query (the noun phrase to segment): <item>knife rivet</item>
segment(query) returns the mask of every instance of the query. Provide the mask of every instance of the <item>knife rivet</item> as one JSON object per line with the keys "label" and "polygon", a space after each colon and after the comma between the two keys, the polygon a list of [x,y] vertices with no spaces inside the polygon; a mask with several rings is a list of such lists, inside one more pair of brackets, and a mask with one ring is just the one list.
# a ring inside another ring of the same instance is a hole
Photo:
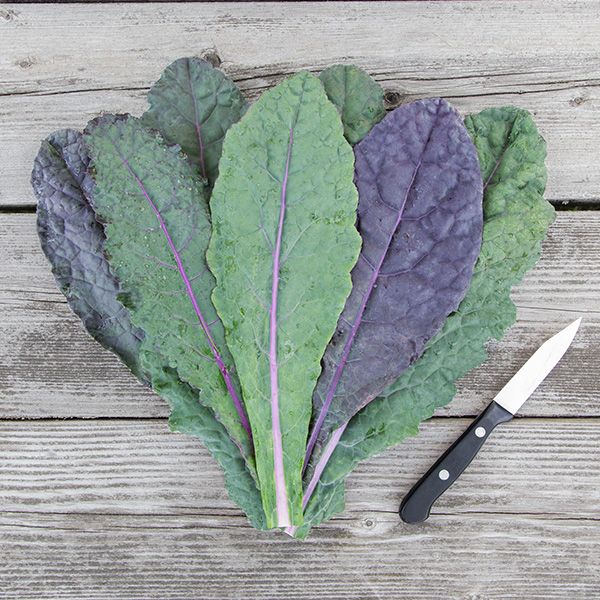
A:
{"label": "knife rivet", "polygon": [[477,427],[475,431],[475,435],[479,438],[483,438],[486,434],[486,432],[485,428],[480,426],[481,427]]}
{"label": "knife rivet", "polygon": [[438,474],[440,479],[444,481],[448,479],[450,475],[448,470],[444,469],[442,469]]}

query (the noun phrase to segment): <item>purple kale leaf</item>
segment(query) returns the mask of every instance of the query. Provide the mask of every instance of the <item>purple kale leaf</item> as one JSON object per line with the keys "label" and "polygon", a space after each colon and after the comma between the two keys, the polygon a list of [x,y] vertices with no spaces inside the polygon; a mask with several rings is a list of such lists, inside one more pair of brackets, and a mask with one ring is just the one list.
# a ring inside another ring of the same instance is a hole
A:
{"label": "purple kale leaf", "polygon": [[38,199],[37,218],[38,231],[43,251],[51,263],[54,276],[70,307],[82,320],[87,331],[105,347],[116,353],[138,378],[145,380],[139,361],[139,346],[144,333],[132,325],[127,311],[117,299],[120,288],[103,255],[104,233],[90,204],[93,182],[88,174],[89,158],[81,133],[68,129],[55,132],[43,141],[35,160],[32,175],[32,186]]}
{"label": "purple kale leaf", "polygon": [[359,193],[359,229],[364,241],[360,258],[352,273],[353,288],[323,359],[323,369],[313,397],[313,424],[307,452],[307,460],[311,457],[308,477],[322,469],[340,436],[332,435],[418,359],[429,339],[439,331],[448,315],[456,309],[467,291],[481,244],[482,228],[482,181],[476,150],[457,112],[443,99],[427,99],[401,107],[388,114],[355,148],[355,180]]}

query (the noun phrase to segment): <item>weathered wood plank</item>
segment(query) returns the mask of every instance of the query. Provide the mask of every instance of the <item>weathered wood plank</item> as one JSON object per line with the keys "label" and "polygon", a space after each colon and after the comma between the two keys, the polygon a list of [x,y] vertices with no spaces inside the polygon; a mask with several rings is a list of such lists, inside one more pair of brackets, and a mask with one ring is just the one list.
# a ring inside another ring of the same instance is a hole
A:
{"label": "weathered wood plank", "polygon": [[[398,73],[418,79],[455,76],[492,77],[508,74],[531,75],[531,84],[600,77],[597,3],[592,0],[549,3],[540,0],[525,2],[496,2],[472,2],[432,3],[410,2],[403,3],[351,2],[331,4],[317,2],[286,6],[270,3],[200,3],[93,6],[80,5],[58,10],[52,6],[2,5],[3,50],[2,77],[4,93],[45,93],[100,88],[131,88],[147,86],[148,78],[155,79],[166,62],[183,53],[212,46],[235,76],[271,76],[276,64],[280,72],[290,73],[302,65],[316,69],[344,57],[381,74]],[[162,43],[154,44],[159,35]]]}
{"label": "weathered wood plank", "polygon": [[337,521],[315,534],[312,540],[304,543],[281,539],[257,539],[258,534],[235,526],[236,519],[228,519],[226,530],[219,520],[194,516],[181,518],[124,516],[7,514],[0,516],[3,559],[0,580],[5,600],[21,600],[25,598],[105,600],[119,598],[130,600],[224,600],[320,599],[325,600],[379,600],[388,598],[418,600],[514,600],[585,600],[598,598],[600,591],[597,556],[600,545],[597,521],[549,519],[518,515],[504,516],[440,517],[436,522],[414,529],[396,523],[379,523],[376,533],[366,535],[360,523]]}
{"label": "weathered wood plank", "polygon": [[[115,358],[87,336],[75,316],[71,314],[55,285],[48,265],[39,248],[33,214],[0,215],[0,306],[0,336],[3,342],[0,348],[0,417],[81,417],[116,416],[139,417],[165,416],[168,410],[162,401],[141,386]],[[600,357],[597,351],[600,339],[600,212],[560,212],[545,244],[541,261],[514,293],[514,298],[519,307],[519,320],[503,341],[491,345],[491,360],[461,382],[457,399],[438,414],[475,415],[544,339],[581,314],[584,322],[570,352],[522,410],[526,415],[600,415],[597,393],[597,374],[600,370]]]}
{"label": "weathered wood plank", "polygon": [[[0,506],[3,511],[23,512],[197,515],[223,519],[241,514],[227,497],[219,468],[198,440],[189,436],[170,433],[165,420],[108,420],[88,420],[0,421],[0,446],[2,450],[0,469]],[[508,514],[522,512],[565,517],[595,518],[600,514],[600,470],[599,419],[522,418],[498,428],[472,465],[435,506],[433,514],[485,513]],[[346,517],[393,521],[401,496],[471,421],[463,418],[436,418],[423,424],[420,435],[359,466],[349,480]]]}
{"label": "weathered wood plank", "polygon": [[4,598],[219,598],[324,598],[329,599],[436,598],[596,598],[600,590],[599,566],[600,534],[597,517],[600,506],[599,420],[522,419],[500,427],[473,464],[452,489],[440,499],[430,520],[418,526],[402,525],[395,510],[414,479],[467,424],[465,419],[438,419],[425,425],[420,436],[358,468],[349,480],[346,513],[315,530],[307,542],[296,542],[280,534],[254,532],[224,494],[220,475],[208,455],[193,438],[167,433],[163,421],[36,422],[0,422],[0,445],[4,459],[0,465],[0,542],[4,551],[0,579]]}
{"label": "weathered wood plank", "polygon": [[[458,88],[456,97],[451,94],[456,86],[455,80],[415,82],[407,86],[396,80],[382,82],[390,92],[402,91],[401,102],[431,95],[441,95],[451,100],[464,115],[494,106],[517,105],[531,111],[548,144],[548,165],[549,178],[547,196],[553,203],[560,204],[570,201],[600,201],[600,172],[595,168],[596,149],[600,144],[600,87],[587,87],[579,86],[533,93],[483,93],[470,96]],[[54,130],[66,127],[81,129],[92,118],[102,111],[141,114],[146,108],[145,91],[93,91],[52,96],[11,96],[0,99],[0,117],[6,125],[0,131],[0,164],[4,165],[3,178],[0,182],[0,205],[33,206],[35,201],[29,182],[32,164],[41,140]]]}
{"label": "weathered wood plank", "polygon": [[[53,130],[65,126],[80,127],[100,110],[141,112],[145,91],[169,62],[179,56],[201,53],[210,46],[223,60],[223,67],[251,97],[301,67],[317,71],[333,62],[353,61],[371,72],[389,92],[392,103],[430,95],[442,95],[452,100],[463,113],[503,104],[516,104],[532,111],[549,143],[549,198],[554,201],[600,201],[600,176],[595,159],[600,142],[600,15],[595,2],[539,2],[444,3],[433,6],[426,3],[317,3],[286,6],[285,11],[275,4],[205,4],[73,6],[67,11],[48,6],[6,5],[0,15],[0,116],[4,125],[0,133],[0,161],[4,171],[0,186],[0,205],[33,205],[33,198],[28,182],[31,163],[41,139]],[[149,41],[161,38],[159,49]]]}

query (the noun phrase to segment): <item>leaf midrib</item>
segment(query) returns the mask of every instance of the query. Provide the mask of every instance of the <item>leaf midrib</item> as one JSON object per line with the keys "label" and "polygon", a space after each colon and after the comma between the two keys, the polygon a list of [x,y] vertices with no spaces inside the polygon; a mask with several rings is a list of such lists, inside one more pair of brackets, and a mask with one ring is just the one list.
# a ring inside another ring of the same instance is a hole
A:
{"label": "leaf midrib", "polygon": [[133,178],[158,221],[177,266],[178,273],[183,281],[189,299],[208,342],[215,361],[223,378],[230,396],[234,404],[242,425],[252,441],[250,425],[240,400],[234,387],[228,370],[213,339],[208,326],[197,301],[190,279],[187,274],[180,255],[172,239],[165,221],[160,211],[151,198],[144,184],[127,159],[121,153],[115,142],[111,139],[112,144],[123,165]]}

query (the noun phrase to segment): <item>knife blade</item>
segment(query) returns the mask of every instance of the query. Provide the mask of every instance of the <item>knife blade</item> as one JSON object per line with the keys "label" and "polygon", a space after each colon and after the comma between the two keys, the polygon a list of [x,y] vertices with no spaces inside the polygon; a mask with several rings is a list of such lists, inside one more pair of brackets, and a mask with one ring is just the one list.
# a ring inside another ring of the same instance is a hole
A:
{"label": "knife blade", "polygon": [[524,403],[558,363],[572,343],[581,322],[581,317],[543,343],[502,389],[483,412],[413,487],[404,498],[400,506],[399,515],[405,523],[418,523],[427,519],[433,504],[458,478],[475,457],[494,428],[501,423],[511,420]]}

